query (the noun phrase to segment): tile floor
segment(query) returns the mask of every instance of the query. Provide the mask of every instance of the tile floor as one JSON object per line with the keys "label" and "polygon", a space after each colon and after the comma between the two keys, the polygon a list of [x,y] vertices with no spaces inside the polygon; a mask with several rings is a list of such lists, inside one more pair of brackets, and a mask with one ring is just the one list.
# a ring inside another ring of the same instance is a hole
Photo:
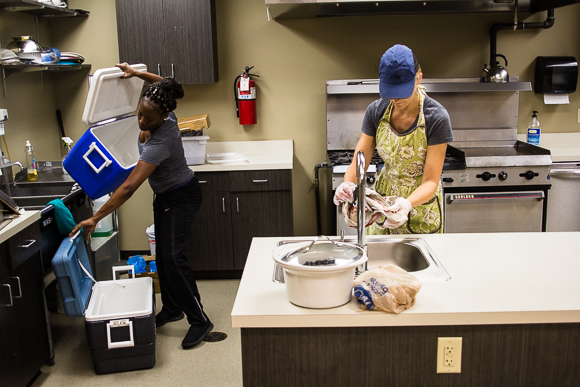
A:
{"label": "tile floor", "polygon": [[[121,386],[126,387],[137,386],[141,387],[152,386],[231,387],[242,386],[241,344],[240,330],[231,327],[230,315],[239,284],[239,280],[199,280],[198,284],[204,308],[214,324],[214,331],[224,332],[229,336],[225,341],[212,343],[205,342],[190,350],[181,350],[181,341],[185,335],[189,326],[186,319],[166,325],[157,329],[156,340],[156,364],[152,369],[101,375],[95,375],[85,333],[83,317],[70,317],[54,313],[51,314],[51,325],[55,351],[55,366],[44,365],[41,369],[42,373],[32,385],[33,387],[72,386]],[[161,307],[160,295],[157,295],[156,305],[158,312]]]}

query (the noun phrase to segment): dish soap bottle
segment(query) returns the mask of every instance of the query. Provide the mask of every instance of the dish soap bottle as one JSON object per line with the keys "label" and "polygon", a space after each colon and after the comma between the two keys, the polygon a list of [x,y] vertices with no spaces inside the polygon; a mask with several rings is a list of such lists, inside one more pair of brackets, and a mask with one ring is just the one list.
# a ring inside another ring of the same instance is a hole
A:
{"label": "dish soap bottle", "polygon": [[69,137],[62,137],[64,148],[64,155],[62,158],[62,168],[63,174],[68,175],[68,173],[64,167],[64,162],[66,158],[70,152],[72,148],[72,146],[73,140]]}
{"label": "dish soap bottle", "polygon": [[537,111],[533,111],[532,120],[528,126],[527,139],[527,143],[539,146],[540,142],[540,136],[541,132],[540,123],[538,119],[537,118]]}
{"label": "dish soap bottle", "polygon": [[29,140],[27,140],[26,143],[25,150],[27,162],[27,173],[28,181],[34,181],[38,180],[38,174],[36,161],[33,152],[33,148]]}

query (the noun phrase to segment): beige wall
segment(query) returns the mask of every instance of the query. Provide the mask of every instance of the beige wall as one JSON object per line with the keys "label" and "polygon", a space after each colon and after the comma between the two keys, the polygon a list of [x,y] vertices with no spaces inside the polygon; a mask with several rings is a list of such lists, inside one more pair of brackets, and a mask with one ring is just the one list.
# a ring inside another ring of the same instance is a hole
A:
{"label": "beige wall", "polygon": [[[377,78],[380,55],[395,42],[409,45],[418,57],[427,78],[452,77],[481,77],[483,64],[489,61],[489,27],[496,22],[511,22],[512,15],[460,15],[338,18],[268,21],[263,0],[216,0],[220,82],[214,84],[185,86],[186,96],[177,109],[178,116],[209,113],[213,126],[205,133],[214,141],[293,139],[295,148],[293,179],[294,226],[296,235],[316,235],[315,201],[312,186],[315,165],[325,161],[325,79]],[[76,141],[87,128],[80,121],[86,93],[86,72],[51,75],[42,95],[36,90],[38,74],[18,74],[8,79],[8,92],[10,121],[7,125],[9,147],[19,152],[25,136],[33,136],[42,140],[35,144],[40,159],[59,155],[57,122],[53,118],[56,107],[63,111],[66,131]],[[511,75],[519,75],[521,81],[533,81],[535,56],[570,55],[580,59],[580,3],[555,10],[555,26],[548,30],[502,31],[498,34],[498,52],[508,57],[508,70]],[[91,14],[87,20],[54,20],[49,32],[54,44],[63,50],[81,52],[95,69],[112,65],[118,58],[114,0],[89,1],[69,0],[69,7],[89,10]],[[569,105],[544,105],[542,97],[531,92],[522,92],[520,107],[519,132],[524,133],[532,110],[538,110],[543,132],[575,132],[580,130],[576,112],[580,106],[580,93],[573,94]],[[145,229],[152,221],[150,188],[145,184],[121,210],[121,249],[147,249]],[[246,65],[255,66],[253,72],[260,75],[256,80],[258,87],[258,125],[244,127],[237,124],[233,99],[233,81]],[[6,14],[1,17],[0,38],[4,46],[14,33],[5,26]],[[544,21],[546,13],[528,16],[524,21]],[[10,128],[17,128],[26,134],[13,133]],[[22,105],[30,100],[32,106]]]}

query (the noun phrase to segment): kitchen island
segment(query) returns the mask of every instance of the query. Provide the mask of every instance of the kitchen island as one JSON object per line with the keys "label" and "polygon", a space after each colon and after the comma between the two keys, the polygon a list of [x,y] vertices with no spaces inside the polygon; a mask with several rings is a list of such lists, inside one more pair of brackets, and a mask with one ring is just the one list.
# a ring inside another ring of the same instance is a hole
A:
{"label": "kitchen island", "polygon": [[[242,329],[242,349],[245,385],[337,385],[450,386],[575,385],[580,378],[580,282],[576,276],[580,271],[580,233],[491,233],[487,234],[455,234],[421,235],[450,275],[451,281],[425,282],[413,307],[399,315],[361,310],[353,296],[349,303],[337,308],[317,310],[298,307],[289,303],[284,285],[272,282],[273,261],[271,255],[280,238],[254,238],[232,312],[232,325]],[[462,373],[457,374],[436,374],[437,337],[463,337]]]}

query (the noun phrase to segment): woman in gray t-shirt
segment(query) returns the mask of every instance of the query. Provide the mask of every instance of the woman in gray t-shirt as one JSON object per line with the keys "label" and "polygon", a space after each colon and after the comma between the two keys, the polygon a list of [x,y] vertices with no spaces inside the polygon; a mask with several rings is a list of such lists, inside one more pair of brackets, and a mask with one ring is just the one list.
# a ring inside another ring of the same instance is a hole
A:
{"label": "woman in gray t-shirt", "polygon": [[156,327],[187,317],[190,327],[181,345],[184,349],[193,347],[200,343],[213,329],[213,325],[203,310],[194,275],[186,256],[187,245],[192,233],[194,220],[201,206],[202,194],[199,182],[187,165],[176,116],[173,112],[177,105],[176,100],[184,97],[183,87],[172,78],[163,78],[155,74],[134,70],[127,63],[116,65],[124,71],[124,78],[138,77],[151,84],[143,91],[138,110],[138,123],[141,130],[138,141],[140,159],[128,178],[94,216],[78,224],[72,231],[71,236],[83,227],[87,239],[100,220],[118,208],[131,197],[147,178],[154,193],[154,216],[156,247],[156,259],[163,306],[161,312],[156,315]]}

